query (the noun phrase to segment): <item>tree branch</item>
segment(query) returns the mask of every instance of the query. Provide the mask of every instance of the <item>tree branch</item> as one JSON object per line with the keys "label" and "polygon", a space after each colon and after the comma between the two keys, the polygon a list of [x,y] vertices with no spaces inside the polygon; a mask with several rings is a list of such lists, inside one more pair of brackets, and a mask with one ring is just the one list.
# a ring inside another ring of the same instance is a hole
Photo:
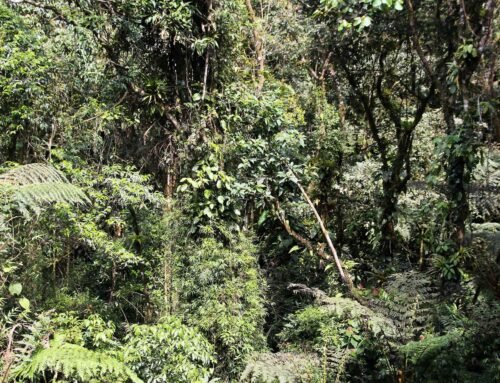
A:
{"label": "tree branch", "polygon": [[382,89],[382,85],[384,74],[384,61],[386,54],[385,52],[382,52],[379,57],[379,69],[380,73],[377,80],[376,89],[377,95],[382,105],[387,112],[391,120],[395,126],[398,133],[400,132],[401,128],[401,119],[399,110],[393,105],[391,100],[387,97]]}
{"label": "tree branch", "polygon": [[419,41],[417,32],[415,14],[412,0],[406,0],[408,11],[409,22],[412,42],[415,49],[424,67],[424,69],[429,78],[434,82],[437,83],[437,80],[434,72],[431,66],[424,53]]}
{"label": "tree branch", "polygon": [[357,96],[363,107],[365,114],[366,119],[371,133],[376,143],[381,156],[382,164],[384,170],[388,169],[387,149],[383,139],[379,134],[376,122],[371,103],[368,96],[359,90],[357,83],[352,73],[344,62],[341,59],[339,63],[342,69],[346,75],[347,80]]}

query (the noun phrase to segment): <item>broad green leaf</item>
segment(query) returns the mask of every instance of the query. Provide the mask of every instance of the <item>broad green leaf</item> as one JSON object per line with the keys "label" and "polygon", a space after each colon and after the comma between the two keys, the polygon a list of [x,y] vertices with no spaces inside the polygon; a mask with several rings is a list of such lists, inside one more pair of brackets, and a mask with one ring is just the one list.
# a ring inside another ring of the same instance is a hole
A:
{"label": "broad green leaf", "polygon": [[29,311],[30,309],[30,304],[29,300],[24,297],[23,297],[19,299],[19,303],[22,308],[26,311]]}
{"label": "broad green leaf", "polygon": [[19,283],[14,283],[9,286],[9,290],[10,294],[15,295],[20,295],[22,291],[22,285]]}

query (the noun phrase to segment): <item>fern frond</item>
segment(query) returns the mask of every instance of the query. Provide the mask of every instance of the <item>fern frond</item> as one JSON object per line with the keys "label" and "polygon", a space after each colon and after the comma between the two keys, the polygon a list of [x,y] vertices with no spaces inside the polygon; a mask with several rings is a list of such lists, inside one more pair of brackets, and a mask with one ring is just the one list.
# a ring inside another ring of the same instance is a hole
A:
{"label": "fern frond", "polygon": [[121,362],[111,356],[104,353],[90,350],[78,345],[67,343],[57,343],[49,348],[39,350],[33,356],[29,362],[23,363],[14,371],[14,376],[23,381],[32,381],[38,377],[42,377],[49,373],[78,381],[83,383],[92,381],[109,382],[124,382],[143,383],[143,381],[131,370]]}
{"label": "fern frond", "polygon": [[33,163],[30,164],[19,166],[8,171],[0,175],[0,183],[15,185],[24,185],[46,183],[69,183],[66,177],[61,173],[50,165],[41,163]]}
{"label": "fern frond", "polygon": [[272,383],[276,382],[283,383],[287,383],[310,382],[317,371],[320,362],[316,356],[309,354],[279,352],[277,353],[263,353],[258,355],[256,359],[248,363],[241,377],[240,381],[245,382],[255,382]]}
{"label": "fern frond", "polygon": [[406,344],[401,347],[400,350],[413,365],[425,365],[428,363],[447,348],[452,346],[455,342],[459,340],[463,333],[457,329],[441,336],[429,336],[423,340],[419,341],[413,341]]}
{"label": "fern frond", "polygon": [[388,296],[388,300],[376,302],[377,311],[391,319],[396,326],[403,340],[410,340],[430,326],[438,299],[439,295],[428,275],[420,272],[411,271],[411,272],[398,273],[391,276],[388,282],[384,285],[384,289]]}
{"label": "fern frond", "polygon": [[373,335],[378,335],[383,334],[387,337],[392,338],[396,337],[397,333],[395,325],[391,317],[380,311],[362,305],[358,302],[349,298],[337,297],[327,297],[321,301],[322,304],[321,309],[334,313],[338,318],[358,318],[366,320],[366,322]]}
{"label": "fern frond", "polygon": [[52,203],[63,202],[74,204],[86,204],[90,202],[88,198],[82,190],[76,186],[71,184],[63,174],[51,166],[46,164],[37,163],[20,166],[0,175],[0,189],[6,190],[9,197],[7,201],[13,204],[25,215],[29,215],[30,210],[38,212],[43,205]]}

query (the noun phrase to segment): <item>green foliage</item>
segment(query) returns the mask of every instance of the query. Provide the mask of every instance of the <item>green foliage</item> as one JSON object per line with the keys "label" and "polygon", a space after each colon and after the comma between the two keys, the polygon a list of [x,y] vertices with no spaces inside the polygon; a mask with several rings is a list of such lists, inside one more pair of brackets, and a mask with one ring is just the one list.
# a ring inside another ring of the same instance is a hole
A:
{"label": "green foliage", "polygon": [[400,347],[399,352],[403,355],[409,374],[414,381],[423,381],[431,379],[437,382],[487,382],[497,380],[500,375],[500,371],[498,367],[498,353],[492,350],[498,347],[498,341],[490,337],[498,330],[499,322],[494,313],[498,308],[497,303],[480,303],[476,308],[476,314],[470,318],[459,313],[456,307],[448,307],[440,319],[444,323],[446,332],[441,334],[423,334],[418,341],[410,342]]}
{"label": "green foliage", "polygon": [[157,325],[133,325],[128,329],[128,333],[125,339],[124,358],[126,362],[145,382],[207,382],[213,370],[212,365],[215,361],[212,347],[200,333],[193,328],[183,325],[180,320],[174,317],[163,318]]}
{"label": "green foliage", "polygon": [[224,227],[219,225],[212,228],[205,228],[203,237],[196,246],[188,246],[182,252],[188,255],[182,261],[182,265],[178,275],[179,281],[180,305],[188,324],[199,327],[214,346],[218,359],[216,374],[234,378],[239,375],[247,359],[253,352],[262,350],[265,346],[262,331],[265,313],[264,304],[264,283],[257,265],[257,250],[251,239],[243,234],[233,234]]}
{"label": "green foliage", "polygon": [[27,378],[33,381],[52,376],[59,381],[98,382],[140,382],[144,381],[159,382],[207,382],[213,370],[212,365],[214,361],[213,348],[197,330],[183,325],[179,319],[172,316],[162,319],[155,325],[132,325],[126,329],[126,334],[122,340],[117,339],[113,322],[107,322],[97,315],[91,315],[83,319],[67,313],[55,315],[49,313],[40,315],[23,339],[24,347],[20,350],[23,354],[18,355],[20,362],[12,372],[17,382]]}
{"label": "green foliage", "polygon": [[471,214],[476,221],[495,222],[500,216],[499,208],[500,204],[498,192],[494,192],[500,187],[500,152],[491,147],[483,156],[483,158],[474,169],[472,177],[476,186],[479,190],[475,190],[471,195]]}
{"label": "green foliage", "polygon": [[28,379],[31,381],[42,381],[42,379],[50,374],[56,378],[58,382],[72,381],[76,380],[83,383],[88,382],[128,382],[141,383],[142,381],[128,368],[121,362],[111,356],[101,352],[92,351],[80,346],[69,343],[62,343],[58,338],[56,334],[49,347],[35,352],[30,361],[21,365],[14,374],[15,378],[20,379]]}
{"label": "green foliage", "polygon": [[[219,217],[236,220],[241,213],[238,209],[237,198],[240,197],[239,192],[236,188],[235,180],[218,166],[220,155],[212,154],[208,158],[197,163],[193,168],[194,178],[183,178],[178,189],[179,192],[185,192],[189,189],[192,199],[190,202],[191,206],[199,212],[195,219],[195,223],[203,223],[203,220]],[[219,151],[216,145],[212,143],[212,147],[215,153]]]}
{"label": "green foliage", "polygon": [[[32,232],[25,237],[23,222],[9,211],[5,211],[14,238],[6,244],[5,250],[12,258],[23,261],[22,273],[14,281],[24,279],[26,275],[31,275],[24,286],[28,299],[43,303],[46,309],[57,307],[62,310],[81,308],[109,313],[115,309],[112,299],[122,299],[128,307],[118,315],[141,315],[137,305],[153,306],[151,301],[142,299],[140,304],[137,291],[144,292],[145,273],[157,266],[159,262],[159,248],[162,242],[159,230],[161,217],[154,214],[161,212],[163,197],[158,193],[154,192],[147,176],[140,175],[132,169],[116,165],[103,167],[100,172],[80,162],[72,162],[62,158],[55,165],[72,179],[75,189],[88,200],[92,200],[92,204],[87,203],[84,209],[75,209],[67,203],[68,196],[56,189],[57,204],[40,203],[38,219],[29,221]],[[16,169],[7,173],[9,182],[27,182],[49,177],[51,181],[67,178],[59,171],[40,165],[36,171],[14,173]],[[16,246],[16,242],[30,241],[31,250],[22,252]],[[32,288],[49,275],[51,282],[40,289]],[[139,266],[143,268],[142,274],[134,272],[125,278],[132,268]],[[54,151],[54,156],[63,156]]]}
{"label": "green foliage", "polygon": [[289,164],[298,174],[302,174],[305,156],[302,152],[306,146],[305,137],[302,131],[304,120],[304,113],[292,88],[281,82],[275,81],[267,85],[272,89],[260,97],[247,85],[242,86],[238,83],[231,84],[225,92],[218,95],[217,113],[220,118],[220,125],[226,137],[226,144],[222,145],[216,140],[208,144],[205,157],[192,167],[193,176],[182,179],[178,191],[187,196],[190,207],[196,214],[195,222],[201,227],[212,219],[233,221],[243,227],[246,211],[250,208],[263,208],[270,196],[282,194],[291,177],[285,164]]}
{"label": "green foliage", "polygon": [[391,275],[389,280],[384,284],[383,289],[380,295],[382,301],[379,305],[379,310],[389,317],[394,323],[397,329],[398,336],[404,341],[412,339],[428,329],[432,324],[435,312],[435,307],[438,302],[439,295],[429,276],[424,273],[414,272],[398,273]]}
{"label": "green foliage", "polygon": [[441,336],[433,336],[423,337],[423,340],[410,342],[401,347],[401,350],[412,364],[427,364],[433,361],[438,356],[445,351],[463,335],[459,332],[453,332],[453,331]]}
{"label": "green foliage", "polygon": [[114,337],[115,328],[113,322],[107,322],[97,315],[91,315],[84,319],[80,319],[71,313],[56,314],[49,312],[38,315],[33,324],[29,325],[20,342],[21,347],[17,347],[15,356],[18,361],[12,371],[13,381],[43,381],[47,378],[62,382],[76,381],[81,382],[142,382],[133,371],[126,366],[114,350],[118,347],[118,343]]}
{"label": "green foliage", "polygon": [[2,150],[0,161],[7,159],[15,160],[14,154],[18,145],[22,143],[22,137],[27,138],[36,131],[33,121],[39,118],[38,114],[44,114],[43,105],[36,99],[47,96],[47,79],[50,75],[52,60],[43,51],[44,36],[36,33],[30,28],[29,21],[21,18],[2,1],[0,5],[0,70],[0,97],[2,101],[0,105],[0,112],[2,116],[0,127],[2,134],[0,138],[0,146]]}
{"label": "green foliage", "polygon": [[321,0],[319,9],[315,12],[316,17],[321,17],[334,15],[340,20],[338,23],[338,32],[346,31],[348,32],[355,27],[357,32],[361,32],[372,24],[372,17],[378,12],[392,10],[401,11],[403,8],[404,0],[364,0],[360,1],[352,0]]}
{"label": "green foliage", "polygon": [[469,252],[474,255],[467,260],[472,266],[472,274],[478,289],[483,289],[486,294],[498,297],[500,293],[500,289],[499,278],[500,274],[499,265],[497,261],[498,251],[498,238],[500,234],[500,225],[497,223],[485,223],[481,224],[473,224],[472,229],[474,237]]}
{"label": "green foliage", "polygon": [[280,352],[281,353],[265,353],[259,354],[251,361],[247,365],[240,379],[243,382],[254,382],[271,383],[278,382],[282,383],[315,382],[320,382],[319,360],[312,354],[305,354]]}
{"label": "green foliage", "polygon": [[[362,374],[375,381],[384,381],[391,373],[392,367],[386,356],[398,350],[400,345],[405,345],[401,350],[412,347],[410,342],[433,328],[438,296],[429,279],[425,274],[411,272],[392,275],[389,281],[384,284],[384,289],[375,289],[377,299],[373,299],[363,305],[351,299],[339,297],[329,297],[320,291],[311,290],[301,285],[291,285],[299,292],[313,294],[317,303],[306,307],[289,316],[288,321],[280,335],[283,346],[289,349],[315,351],[319,359],[323,360],[331,380],[343,381],[343,379],[354,380]],[[437,354],[428,353],[430,359]]]}
{"label": "green foliage", "polygon": [[[498,348],[498,184],[498,91],[494,72],[499,40],[494,27],[497,15],[494,1],[330,0],[236,0],[214,1],[162,0],[0,1],[0,350],[0,374],[6,382],[209,382],[392,382],[491,382],[500,380]],[[310,197],[344,265],[352,276],[357,299],[346,296],[337,274],[325,263],[326,243],[310,205],[304,201],[303,190]]]}
{"label": "green foliage", "polygon": [[369,374],[365,369],[373,362],[372,358],[376,355],[383,355],[385,347],[378,344],[397,337],[396,327],[391,319],[378,312],[347,298],[337,297],[333,298],[323,296],[319,297],[319,305],[308,306],[290,316],[280,336],[284,346],[291,349],[302,349],[314,351],[322,362],[330,379],[339,379],[345,376],[354,378],[362,373]]}
{"label": "green foliage", "polygon": [[19,166],[0,175],[0,187],[10,194],[9,203],[26,216],[29,216],[29,210],[40,212],[40,208],[45,204],[61,202],[76,204],[86,204],[90,203],[89,199],[81,189],[71,184],[64,175],[51,166],[44,164],[30,164]]}

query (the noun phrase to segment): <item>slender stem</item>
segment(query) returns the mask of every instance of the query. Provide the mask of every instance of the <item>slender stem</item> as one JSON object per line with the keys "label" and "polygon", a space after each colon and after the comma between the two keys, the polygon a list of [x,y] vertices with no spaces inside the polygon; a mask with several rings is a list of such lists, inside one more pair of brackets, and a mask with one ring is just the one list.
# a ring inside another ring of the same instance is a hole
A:
{"label": "slender stem", "polygon": [[342,279],[348,286],[351,290],[352,281],[347,276],[343,268],[342,264],[328,232],[316,208],[306,192],[298,180],[294,180],[294,183],[297,185],[303,196],[313,212],[324,236],[326,240],[330,250],[334,258],[335,263]]}

